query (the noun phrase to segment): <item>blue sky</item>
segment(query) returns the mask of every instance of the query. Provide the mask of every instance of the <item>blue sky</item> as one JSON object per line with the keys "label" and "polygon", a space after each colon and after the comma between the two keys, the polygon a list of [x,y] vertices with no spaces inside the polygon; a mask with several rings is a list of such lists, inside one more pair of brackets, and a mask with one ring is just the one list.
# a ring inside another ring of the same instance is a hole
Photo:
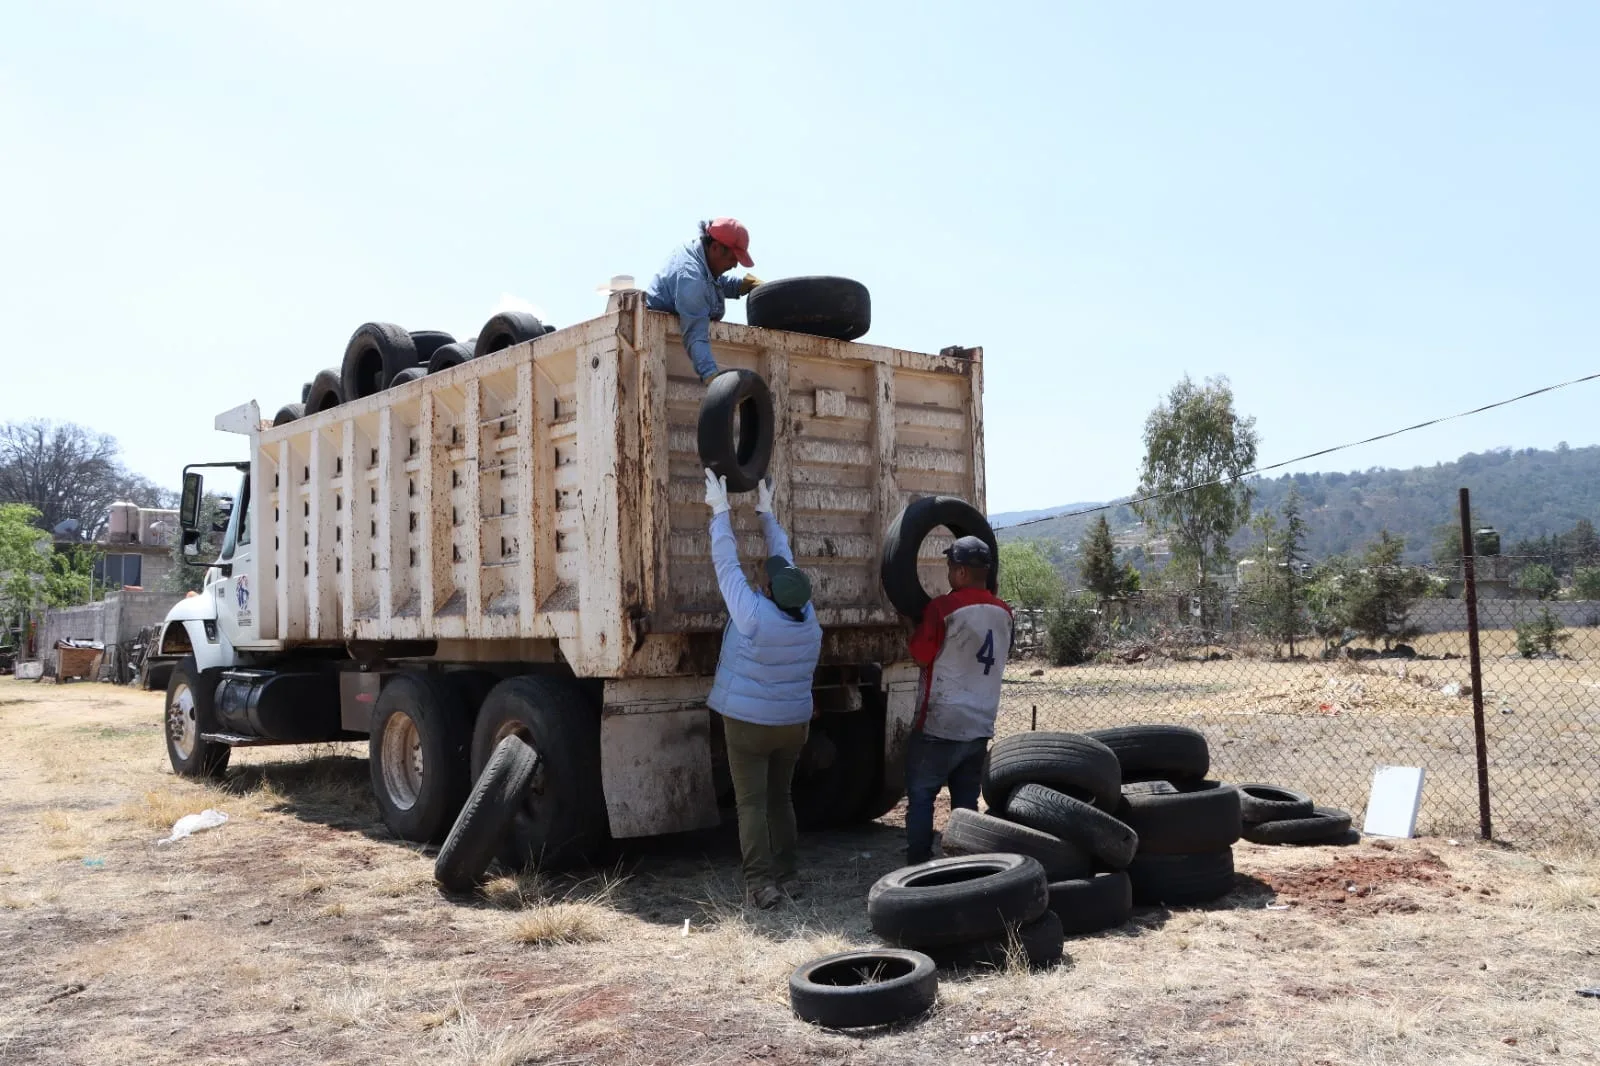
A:
{"label": "blue sky", "polygon": [[[1179,375],[1228,374],[1269,462],[1600,369],[1595,257],[1600,244],[1600,9],[1586,4],[742,4],[210,3],[6,5],[0,25],[0,314],[5,339],[0,418],[67,418],[117,436],[133,469],[171,485],[184,461],[239,455],[239,441],[210,431],[214,413],[254,397],[269,413],[339,356],[353,327],[368,319],[470,335],[504,296],[533,303],[560,325],[600,312],[595,285],[616,272],[646,278],[701,217],[732,213],[747,222],[760,275],[845,273],[872,287],[875,342],[922,350],[960,344],[985,347],[989,508],[997,511],[1122,495],[1136,484],[1144,416]],[[1494,447],[1600,444],[1600,382],[1310,464],[1310,470],[1415,465]]]}

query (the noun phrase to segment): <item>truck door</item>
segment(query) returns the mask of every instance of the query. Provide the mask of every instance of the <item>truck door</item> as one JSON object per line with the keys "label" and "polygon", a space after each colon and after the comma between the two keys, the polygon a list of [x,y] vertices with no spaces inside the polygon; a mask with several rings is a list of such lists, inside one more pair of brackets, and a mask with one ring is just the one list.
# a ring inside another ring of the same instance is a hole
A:
{"label": "truck door", "polygon": [[251,480],[248,473],[243,476],[237,504],[232,511],[217,562],[223,564],[224,576],[210,585],[208,593],[215,598],[217,623],[228,643],[235,647],[258,640],[259,624],[256,597],[256,565],[257,549],[253,537]]}

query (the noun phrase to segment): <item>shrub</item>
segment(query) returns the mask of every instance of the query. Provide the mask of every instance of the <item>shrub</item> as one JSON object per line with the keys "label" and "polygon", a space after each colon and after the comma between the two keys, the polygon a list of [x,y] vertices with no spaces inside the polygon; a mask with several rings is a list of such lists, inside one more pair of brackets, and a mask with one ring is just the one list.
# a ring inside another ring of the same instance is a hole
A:
{"label": "shrub", "polygon": [[1092,596],[1080,594],[1068,597],[1050,613],[1047,629],[1047,642],[1049,657],[1054,666],[1079,665],[1092,657],[1099,628],[1099,620]]}

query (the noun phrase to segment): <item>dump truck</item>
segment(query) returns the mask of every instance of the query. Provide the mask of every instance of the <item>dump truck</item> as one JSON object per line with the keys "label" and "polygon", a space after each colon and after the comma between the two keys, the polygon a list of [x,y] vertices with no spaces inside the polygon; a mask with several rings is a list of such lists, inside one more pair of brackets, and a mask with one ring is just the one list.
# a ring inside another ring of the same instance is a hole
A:
{"label": "dump truck", "polygon": [[[181,515],[186,552],[198,557],[205,532],[221,534],[201,592],[177,604],[165,620],[154,657],[174,663],[165,706],[165,738],[174,770],[190,777],[222,774],[233,747],[367,740],[376,804],[388,829],[408,841],[439,841],[499,739],[517,734],[535,750],[540,765],[518,824],[523,853],[552,863],[582,860],[607,841],[714,827],[732,799],[717,717],[706,706],[726,618],[711,561],[703,474],[705,390],[684,352],[676,316],[648,311],[641,292],[613,293],[605,315],[285,424],[265,423],[254,401],[216,417],[216,428],[248,438],[248,460],[186,467]],[[825,644],[815,678],[816,717],[793,786],[801,825],[821,828],[873,819],[902,797],[903,756],[916,705],[917,671],[906,655],[910,626],[885,593],[883,552],[897,515],[916,497],[956,497],[984,507],[980,348],[953,348],[930,354],[729,323],[712,323],[711,346],[719,367],[755,372],[770,392],[767,475],[798,564],[810,573]],[[732,497],[741,557],[754,577],[765,554],[751,494]],[[911,581],[938,582],[948,529],[919,540]],[[729,429],[735,463],[759,433],[760,409],[740,406]],[[221,498],[224,516],[201,529],[202,498]]]}

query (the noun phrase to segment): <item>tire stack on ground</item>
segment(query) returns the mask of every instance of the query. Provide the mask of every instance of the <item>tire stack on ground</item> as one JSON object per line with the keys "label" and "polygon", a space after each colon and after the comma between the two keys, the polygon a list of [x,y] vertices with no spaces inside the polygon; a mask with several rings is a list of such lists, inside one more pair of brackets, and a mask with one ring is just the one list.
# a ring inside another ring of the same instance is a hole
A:
{"label": "tire stack on ground", "polygon": [[1137,833],[1139,847],[1128,868],[1133,902],[1146,905],[1183,905],[1213,901],[1229,893],[1235,885],[1232,845],[1240,839],[1242,827],[1240,795],[1235,787],[1206,778],[1210,768],[1209,749],[1202,733],[1179,726],[1140,725],[1094,731],[1087,734],[1112,750],[1119,764],[1122,782],[1117,816]]}
{"label": "tire stack on ground", "polygon": [[1277,785],[1249,783],[1237,785],[1241,798],[1243,838],[1253,843],[1268,845],[1339,846],[1359,843],[1362,835],[1352,827],[1352,818],[1349,813],[1335,808],[1316,806],[1309,795]]}
{"label": "tire stack on ground", "polygon": [[892,946],[922,951],[943,968],[1003,967],[1020,955],[1031,968],[1050,966],[1062,958],[1064,937],[1061,919],[1049,908],[1049,884],[1043,864],[1030,856],[1010,852],[945,857],[894,871],[880,879],[870,890],[867,903],[869,921],[875,933]]}

